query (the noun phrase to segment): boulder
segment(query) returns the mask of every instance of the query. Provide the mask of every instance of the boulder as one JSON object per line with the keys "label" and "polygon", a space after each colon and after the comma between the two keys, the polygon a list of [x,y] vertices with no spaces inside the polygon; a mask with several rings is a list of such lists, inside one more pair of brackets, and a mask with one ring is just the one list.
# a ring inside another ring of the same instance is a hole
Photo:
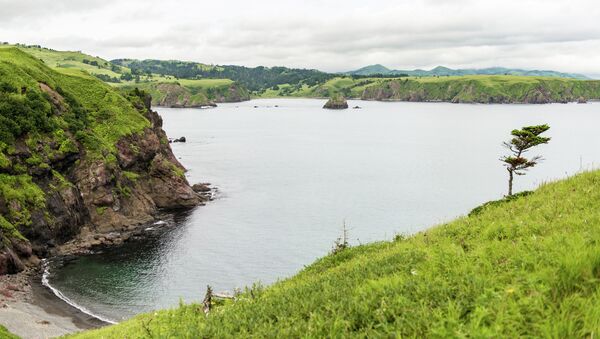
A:
{"label": "boulder", "polygon": [[204,193],[209,192],[211,191],[210,184],[203,183],[201,184],[194,184],[192,187],[193,191],[197,193]]}
{"label": "boulder", "polygon": [[347,102],[345,98],[341,95],[337,94],[337,95],[332,96],[323,107],[325,109],[346,109],[349,107]]}
{"label": "boulder", "polygon": [[580,97],[577,102],[579,103],[577,104],[585,104],[587,103],[587,99],[583,97]]}

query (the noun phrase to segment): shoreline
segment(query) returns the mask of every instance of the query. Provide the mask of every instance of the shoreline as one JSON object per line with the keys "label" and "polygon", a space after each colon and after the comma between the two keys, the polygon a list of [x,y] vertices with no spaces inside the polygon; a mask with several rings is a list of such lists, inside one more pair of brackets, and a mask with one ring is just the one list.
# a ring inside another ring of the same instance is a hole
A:
{"label": "shoreline", "polygon": [[[40,261],[36,266],[14,275],[0,275],[0,324],[7,328],[10,332],[24,339],[53,338],[86,330],[109,326],[115,323],[103,319],[86,311],[85,307],[77,304],[65,297],[60,296],[60,291],[54,288],[48,283],[44,284],[46,270],[45,263],[52,258],[71,255],[78,256],[91,254],[98,250],[121,246],[131,241],[144,241],[147,237],[158,236],[172,227],[176,227],[175,216],[177,211],[159,213],[154,220],[128,228],[118,235],[113,233],[81,236],[60,246],[57,251],[45,259]],[[203,193],[212,200],[217,189],[213,187],[210,191]],[[181,211],[178,213],[189,213],[189,211]]]}
{"label": "shoreline", "polygon": [[84,313],[60,299],[49,289],[42,285],[42,271],[38,268],[33,268],[15,275],[0,276],[0,324],[7,328],[10,332],[24,339],[45,338],[50,338],[110,325]]}

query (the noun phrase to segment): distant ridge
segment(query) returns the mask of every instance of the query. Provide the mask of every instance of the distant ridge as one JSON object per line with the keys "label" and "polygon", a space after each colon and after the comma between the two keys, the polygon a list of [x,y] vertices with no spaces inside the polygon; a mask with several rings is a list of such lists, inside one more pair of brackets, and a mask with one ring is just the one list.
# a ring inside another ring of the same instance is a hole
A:
{"label": "distant ridge", "polygon": [[428,71],[419,69],[415,70],[392,70],[380,64],[375,64],[364,67],[354,71],[347,72],[344,74],[352,75],[371,76],[375,75],[394,76],[406,75],[411,76],[453,76],[476,75],[506,75],[529,76],[539,76],[567,78],[586,80],[591,79],[583,74],[565,73],[549,70],[532,70],[514,69],[501,67],[497,67],[478,69],[452,69],[441,66],[436,67]]}

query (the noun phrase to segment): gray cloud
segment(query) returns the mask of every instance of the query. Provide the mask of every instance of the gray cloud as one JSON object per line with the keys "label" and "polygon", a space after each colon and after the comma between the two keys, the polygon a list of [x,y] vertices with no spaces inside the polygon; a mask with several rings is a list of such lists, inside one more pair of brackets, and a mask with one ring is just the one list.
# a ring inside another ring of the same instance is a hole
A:
{"label": "gray cloud", "polygon": [[199,2],[190,0],[167,2],[156,0],[137,0],[124,2],[100,0],[78,1],[74,0],[0,1],[0,40],[40,44],[59,49],[74,49],[109,58],[130,57],[192,60],[209,63],[304,67],[335,71],[347,70],[374,63],[381,63],[394,68],[426,68],[442,65],[453,67],[474,67],[497,66],[552,69],[600,75],[600,29],[597,24],[600,13],[600,4],[591,0],[497,0],[477,1],[473,0],[369,1],[321,1],[311,0],[300,2],[288,0]]}

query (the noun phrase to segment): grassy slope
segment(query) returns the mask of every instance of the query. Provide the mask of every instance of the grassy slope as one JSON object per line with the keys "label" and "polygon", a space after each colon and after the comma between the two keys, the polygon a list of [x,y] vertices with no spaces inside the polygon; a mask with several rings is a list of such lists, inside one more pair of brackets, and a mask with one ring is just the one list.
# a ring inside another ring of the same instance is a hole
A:
{"label": "grassy slope", "polygon": [[502,205],[489,207],[476,217],[464,217],[408,238],[356,247],[319,260],[295,276],[265,289],[256,288],[242,295],[237,302],[218,308],[206,318],[198,305],[189,305],[174,309],[143,315],[115,326],[75,335],[74,338],[139,338],[148,336],[166,338],[233,337],[273,338],[278,337],[500,337],[596,337],[600,329],[600,171],[581,174],[566,180],[545,185],[529,196]]}
{"label": "grassy slope", "polygon": [[[170,76],[164,76],[153,74],[150,78],[146,76],[141,76],[141,81],[137,82],[133,80],[116,83],[109,83],[110,85],[129,90],[136,87],[148,91],[153,97],[154,104],[159,103],[163,98],[169,94],[162,90],[157,85],[165,83],[171,84],[176,83],[180,84],[183,95],[189,98],[191,103],[195,105],[203,105],[208,104],[216,99],[220,102],[223,97],[224,101],[231,99],[226,96],[233,85],[233,81],[226,79],[176,79]],[[108,61],[99,57],[94,57],[78,51],[58,51],[49,49],[30,46],[18,46],[19,49],[43,61],[47,65],[59,71],[72,70],[82,70],[92,75],[100,74],[119,79],[122,74],[132,72],[129,68],[121,66],[118,73],[112,70],[112,64]],[[82,61],[87,60],[91,62],[95,61],[99,66],[91,65]],[[0,48],[10,48],[15,46],[0,46]],[[245,92],[241,95],[246,98]],[[161,87],[170,89],[173,87]],[[234,100],[238,98],[230,98]]]}
{"label": "grassy slope", "polygon": [[9,332],[4,326],[0,325],[0,338],[3,339],[19,339],[19,337]]}
{"label": "grassy slope", "polygon": [[[82,142],[86,159],[102,159],[108,162],[115,161],[115,145],[122,137],[141,132],[145,127],[149,127],[150,123],[130,102],[111,87],[78,69],[64,69],[60,72],[51,69],[34,57],[15,48],[0,48],[0,83],[7,84],[16,89],[26,88],[27,95],[13,92],[2,94],[18,102],[28,102],[32,100],[30,95],[36,93],[42,105],[27,113],[32,116],[19,116],[24,119],[17,125],[35,119],[35,114],[45,117],[43,121],[49,126],[44,130],[35,130],[39,126],[34,125],[22,135],[13,136],[22,139],[30,147],[31,155],[24,162],[14,163],[10,161],[11,154],[15,154],[14,140],[0,138],[0,199],[5,202],[17,204],[19,209],[10,209],[6,215],[0,215],[0,237],[22,238],[16,228],[30,225],[30,210],[45,208],[45,192],[33,182],[31,173],[50,169],[52,160],[70,153],[79,153],[76,142]],[[73,102],[64,102],[65,110],[58,114],[51,109],[50,98],[40,90],[40,83],[44,83],[55,91],[60,91],[74,100]],[[85,111],[85,119],[74,114],[76,106]],[[60,181],[61,175],[57,173],[53,175]],[[0,103],[5,106],[9,101]]]}
{"label": "grassy slope", "polygon": [[[91,74],[104,74],[113,77],[120,77],[122,72],[121,73],[117,73],[111,70],[111,65],[108,61],[101,58],[88,55],[78,51],[58,51],[45,48],[19,46],[18,48],[27,53],[32,55],[37,58],[43,60],[45,64],[52,68],[65,69],[78,69],[83,70]],[[99,66],[94,66],[83,62],[84,59],[97,62]],[[122,71],[130,71],[127,69],[122,67]]]}
{"label": "grassy slope", "polygon": [[[498,100],[503,99],[521,103],[538,89],[549,92],[550,98],[554,101],[559,101],[563,99],[576,100],[580,97],[584,97],[588,99],[600,99],[600,81],[587,81],[562,78],[522,76],[498,76],[476,75],[470,76],[434,77],[415,77],[391,79],[371,78],[354,79],[341,77],[332,79],[323,84],[311,87],[305,86],[299,88],[289,85],[282,85],[277,89],[270,89],[260,96],[264,98],[285,96],[298,97],[327,97],[334,93],[343,93],[346,97],[369,99],[400,100],[408,100],[414,95],[426,101],[487,102],[490,97]],[[384,93],[383,98],[380,92]]]}

